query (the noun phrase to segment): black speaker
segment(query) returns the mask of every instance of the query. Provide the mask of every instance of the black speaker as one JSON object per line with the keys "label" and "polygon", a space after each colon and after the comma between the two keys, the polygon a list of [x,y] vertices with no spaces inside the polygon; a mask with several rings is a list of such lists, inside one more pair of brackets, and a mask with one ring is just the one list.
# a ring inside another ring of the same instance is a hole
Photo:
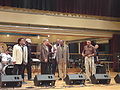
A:
{"label": "black speaker", "polygon": [[65,81],[67,85],[74,85],[85,84],[85,76],[82,74],[67,74],[67,75],[64,80]]}
{"label": "black speaker", "polygon": [[114,79],[116,83],[120,83],[120,74],[117,74],[114,78]]}
{"label": "black speaker", "polygon": [[106,70],[105,65],[97,64],[96,67],[96,74],[106,74]]}
{"label": "black speaker", "polygon": [[56,82],[55,77],[56,76],[49,74],[43,74],[41,75],[36,75],[34,79],[34,85],[37,86],[44,86],[45,85],[50,86],[54,86],[55,84],[55,80]]}
{"label": "black speaker", "polygon": [[108,74],[95,74],[91,76],[91,80],[92,84],[110,84],[111,78]]}
{"label": "black speaker", "polygon": [[21,75],[1,75],[0,78],[0,86],[3,87],[21,87],[22,85],[22,79]]}

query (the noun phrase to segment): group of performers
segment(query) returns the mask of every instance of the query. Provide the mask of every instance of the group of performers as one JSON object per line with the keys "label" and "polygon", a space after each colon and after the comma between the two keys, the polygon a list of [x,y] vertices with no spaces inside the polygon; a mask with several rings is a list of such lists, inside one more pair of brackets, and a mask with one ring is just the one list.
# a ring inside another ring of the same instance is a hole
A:
{"label": "group of performers", "polygon": [[[57,69],[58,73],[59,80],[63,80],[66,76],[67,72],[67,62],[69,59],[69,52],[68,47],[63,40],[57,39],[55,43],[53,44],[50,43],[48,39],[44,39],[42,43],[37,47],[38,57],[39,61],[40,59],[41,65],[40,63],[41,69],[41,74],[55,74],[55,73]],[[15,66],[14,67],[12,71],[12,74],[17,75],[21,75],[24,82],[24,72],[26,67],[27,71],[28,80],[31,80],[32,78],[32,70],[31,66],[32,66],[31,47],[31,43],[32,43],[31,39],[19,38],[17,44],[13,46],[12,55],[11,57],[9,53],[10,52],[10,48],[8,48],[5,52],[0,54],[1,56],[0,71],[2,75],[3,73],[3,69],[6,65],[10,64]],[[97,53],[97,48],[100,46],[96,45],[94,47],[91,43],[91,41],[86,41],[87,45],[85,46],[84,47],[82,54],[85,60],[85,71],[87,79],[90,80],[90,76],[96,73],[95,61],[94,61],[95,59],[98,60]]]}
{"label": "group of performers", "polygon": [[52,45],[49,41],[48,39],[44,39],[42,44],[38,46],[38,52],[40,52],[39,58],[41,61],[41,74],[55,74],[56,70],[56,68],[58,69],[58,73],[59,79],[60,80],[64,79],[66,75],[67,61],[69,57],[68,52],[68,50],[69,52],[68,47],[63,40],[57,39],[55,43]]}
{"label": "group of performers", "polygon": [[[37,51],[38,53],[38,59],[40,60],[41,64],[40,63],[41,69],[41,74],[55,74],[56,70],[56,68],[58,68],[59,80],[61,80],[65,78],[66,72],[66,64],[68,57],[68,47],[63,40],[57,39],[55,43],[53,44],[50,43],[48,39],[44,39],[42,43],[43,44],[38,45]],[[24,75],[25,77],[24,72],[26,68],[27,70],[28,80],[31,80],[32,78],[32,71],[31,67],[32,63],[31,50],[32,49],[31,46],[31,39],[19,38],[17,44],[13,46],[12,53],[12,55],[9,54],[9,47],[6,51],[6,52],[0,54],[1,56],[1,61],[0,65],[1,69],[0,69],[1,74],[3,74],[3,69],[5,66],[11,64],[9,65],[14,65],[14,67],[12,71],[12,74],[15,75],[21,75],[23,79],[24,82]]]}
{"label": "group of performers", "polygon": [[[0,53],[1,57],[0,68],[0,72],[1,74],[5,74],[4,71],[5,73],[4,69],[6,66],[7,65],[11,68],[13,64],[13,70],[9,71],[12,72],[7,74],[18,75],[22,75],[23,80],[24,82],[24,74],[25,68],[27,69],[28,79],[29,80],[31,80],[32,76],[31,71],[31,64],[32,66],[31,60],[32,62],[31,53],[31,39],[29,39],[19,38],[17,44],[13,46],[13,48],[14,49],[10,50],[12,48],[8,48],[5,52],[2,52]],[[12,55],[9,54],[12,52]],[[8,72],[7,70],[6,74]]]}

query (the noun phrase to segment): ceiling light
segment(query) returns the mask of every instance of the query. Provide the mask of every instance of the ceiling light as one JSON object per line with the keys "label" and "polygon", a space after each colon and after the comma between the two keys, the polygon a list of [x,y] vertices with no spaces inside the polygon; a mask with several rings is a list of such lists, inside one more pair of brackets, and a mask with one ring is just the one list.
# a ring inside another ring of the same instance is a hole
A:
{"label": "ceiling light", "polygon": [[47,36],[50,37],[50,35]]}
{"label": "ceiling light", "polygon": [[37,38],[40,39],[40,36],[38,34]]}
{"label": "ceiling light", "polygon": [[7,37],[10,37],[9,33],[8,35],[7,33]]}

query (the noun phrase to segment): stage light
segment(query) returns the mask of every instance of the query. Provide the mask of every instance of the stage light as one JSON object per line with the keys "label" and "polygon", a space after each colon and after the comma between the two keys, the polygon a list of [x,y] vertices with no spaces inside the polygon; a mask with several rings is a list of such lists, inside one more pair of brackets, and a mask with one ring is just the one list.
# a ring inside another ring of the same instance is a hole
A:
{"label": "stage light", "polygon": [[40,36],[38,34],[37,38],[40,39]]}
{"label": "stage light", "polygon": [[7,37],[10,37],[9,33],[8,35],[7,33]]}
{"label": "stage light", "polygon": [[50,37],[50,35],[47,36]]}

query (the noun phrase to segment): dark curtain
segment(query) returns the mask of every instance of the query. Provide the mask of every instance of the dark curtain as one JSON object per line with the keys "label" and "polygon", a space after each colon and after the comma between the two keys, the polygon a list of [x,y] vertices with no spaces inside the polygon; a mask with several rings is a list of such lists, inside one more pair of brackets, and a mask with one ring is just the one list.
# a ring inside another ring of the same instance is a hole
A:
{"label": "dark curtain", "polygon": [[0,5],[3,6],[11,6],[12,4],[12,0],[0,0]]}
{"label": "dark curtain", "polygon": [[74,13],[83,14],[94,15],[105,16],[116,17],[120,17],[120,0],[0,0],[0,5],[3,6],[11,6],[20,8],[24,8],[37,9],[41,10],[56,11],[66,13]]}
{"label": "dark curtain", "polygon": [[110,9],[111,7],[110,12],[110,16],[116,17],[120,17],[120,0],[111,0],[111,4]]}
{"label": "dark curtain", "polygon": [[120,45],[119,47],[120,43],[120,35],[114,34],[112,38],[109,42],[110,46],[110,53],[114,56],[112,57],[113,63],[113,67],[114,71],[116,71],[120,70],[120,60],[119,62],[120,56]]}
{"label": "dark curtain", "polygon": [[92,15],[107,16],[109,16],[120,17],[120,10],[119,12],[120,6],[120,0],[57,0],[57,11],[71,13],[85,14]]}

